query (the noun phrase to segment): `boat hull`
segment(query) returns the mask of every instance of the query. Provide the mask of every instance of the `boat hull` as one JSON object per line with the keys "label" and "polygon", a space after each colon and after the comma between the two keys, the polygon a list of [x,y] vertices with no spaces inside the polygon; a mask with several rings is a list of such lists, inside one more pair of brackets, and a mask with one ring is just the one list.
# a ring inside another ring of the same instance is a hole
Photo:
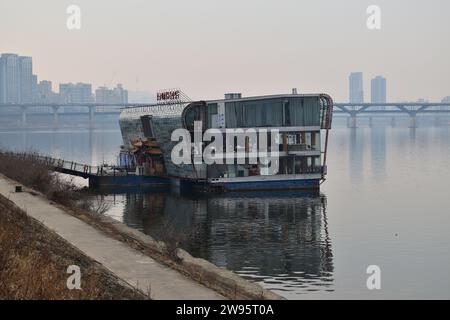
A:
{"label": "boat hull", "polygon": [[210,187],[217,188],[227,191],[253,191],[274,190],[313,189],[319,189],[320,185],[320,179],[296,179],[294,180],[285,180],[263,181],[230,182],[213,184],[210,184]]}
{"label": "boat hull", "polygon": [[136,188],[140,189],[147,188],[166,188],[170,187],[171,182],[169,178],[152,176],[136,175],[118,175],[114,176],[93,176],[89,178],[89,186],[95,188]]}
{"label": "boat hull", "polygon": [[288,190],[319,190],[321,179],[317,178],[312,179],[291,179],[275,180],[253,181],[239,181],[213,182],[213,183],[204,181],[200,182],[192,180],[180,180],[180,190],[185,191],[219,192],[257,191],[265,191]]}

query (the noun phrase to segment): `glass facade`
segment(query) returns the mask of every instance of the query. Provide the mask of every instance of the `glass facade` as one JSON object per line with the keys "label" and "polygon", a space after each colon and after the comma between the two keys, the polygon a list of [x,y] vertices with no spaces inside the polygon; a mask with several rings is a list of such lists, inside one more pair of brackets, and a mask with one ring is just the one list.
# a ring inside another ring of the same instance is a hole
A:
{"label": "glass facade", "polygon": [[[317,95],[312,97],[293,97],[235,101],[225,102],[225,123],[227,128],[244,128],[306,126],[321,126],[321,101]],[[214,128],[218,126],[218,103],[203,103],[197,102],[190,106],[187,110],[184,116],[187,130],[192,130],[194,121],[202,121],[204,125],[204,129],[210,128]]]}
{"label": "glass facade", "polygon": [[292,98],[269,99],[225,102],[225,108],[226,128],[270,127],[295,126],[320,126],[320,115],[321,109],[319,97],[290,97]]}
{"label": "glass facade", "polygon": [[204,131],[208,128],[213,128],[217,127],[217,121],[218,107],[217,103],[206,104],[202,102],[196,102],[189,106],[187,110],[184,115],[184,120],[186,125],[186,129],[190,131],[194,130],[194,121],[202,121]]}

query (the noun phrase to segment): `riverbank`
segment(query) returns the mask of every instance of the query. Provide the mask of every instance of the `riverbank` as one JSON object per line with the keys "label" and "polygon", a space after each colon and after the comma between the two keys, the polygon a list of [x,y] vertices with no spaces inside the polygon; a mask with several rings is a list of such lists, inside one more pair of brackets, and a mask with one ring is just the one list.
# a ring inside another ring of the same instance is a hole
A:
{"label": "riverbank", "polygon": [[[29,216],[4,197],[0,195],[0,299],[148,299],[149,295],[130,286],[92,259],[87,256],[50,230]],[[82,275],[81,290],[71,289],[67,286],[68,279],[73,271],[67,272],[69,266],[78,266]]]}
{"label": "riverbank", "polygon": [[[232,272],[218,267],[202,259],[193,258],[190,254],[178,247],[174,239],[167,238],[165,243],[156,240],[117,221],[99,214],[97,210],[82,210],[77,204],[87,202],[80,198],[80,190],[69,190],[65,187],[48,186],[52,178],[47,177],[45,168],[28,169],[29,176],[24,179],[19,173],[27,168],[19,169],[22,165],[18,159],[13,164],[4,162],[0,168],[11,167],[16,168],[9,172],[10,177],[13,173],[29,186],[38,186],[47,193],[45,194],[33,189],[24,188],[24,192],[14,192],[17,182],[0,175],[0,195],[11,200],[30,216],[55,232],[86,255],[104,266],[138,291],[147,292],[151,287],[151,297],[157,299],[281,299],[278,295],[266,290],[255,284],[244,280]],[[61,198],[61,189],[66,196]],[[61,203],[69,205],[64,207]]]}
{"label": "riverbank", "polygon": [[[52,231],[63,240],[78,250],[85,256],[100,264],[104,268],[138,292],[148,292],[151,299],[221,299],[225,298],[212,290],[205,287],[132,248],[125,243],[114,239],[96,228],[68,213],[62,208],[47,200],[35,191],[26,189],[22,192],[15,192],[16,183],[0,175],[0,193],[3,202],[8,207],[16,206],[34,222],[39,223],[48,230]],[[84,274],[81,270],[81,288],[84,284]],[[62,278],[68,276],[64,271]],[[75,266],[81,267],[75,262]]]}

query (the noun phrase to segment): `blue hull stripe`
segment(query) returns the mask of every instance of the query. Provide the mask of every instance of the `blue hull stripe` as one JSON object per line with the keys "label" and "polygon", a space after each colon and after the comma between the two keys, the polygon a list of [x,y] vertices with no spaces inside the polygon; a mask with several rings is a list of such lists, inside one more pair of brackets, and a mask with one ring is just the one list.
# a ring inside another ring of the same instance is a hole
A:
{"label": "blue hull stripe", "polygon": [[320,179],[298,179],[296,180],[289,180],[267,181],[243,182],[231,182],[220,184],[221,187],[227,190],[237,191],[238,190],[266,190],[289,189],[310,189],[319,188],[320,184]]}
{"label": "blue hull stripe", "polygon": [[256,191],[285,190],[306,189],[311,190],[320,188],[320,179],[293,179],[291,180],[256,181],[228,182],[214,183],[198,182],[191,180],[181,180],[180,183],[181,188],[186,191],[193,190],[202,190],[206,191],[208,189],[228,191]]}

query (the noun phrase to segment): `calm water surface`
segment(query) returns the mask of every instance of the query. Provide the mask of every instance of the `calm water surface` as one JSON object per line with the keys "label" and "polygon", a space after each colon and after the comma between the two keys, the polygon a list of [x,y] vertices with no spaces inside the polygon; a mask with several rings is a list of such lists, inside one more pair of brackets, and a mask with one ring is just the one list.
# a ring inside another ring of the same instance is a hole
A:
{"label": "calm water surface", "polygon": [[[415,129],[403,127],[376,126],[351,129],[338,125],[332,129],[327,180],[318,194],[286,192],[195,197],[173,193],[118,194],[105,196],[112,206],[107,214],[131,226],[156,237],[175,236],[182,240],[184,248],[195,256],[204,258],[219,266],[228,268],[290,299],[341,298],[450,298],[450,127],[426,127]],[[114,163],[121,143],[120,133],[116,127],[110,130],[87,131],[0,132],[0,147],[20,150],[34,150],[71,160],[95,164]],[[366,270],[369,265],[378,265],[381,269],[381,290],[368,290],[366,286]]]}

